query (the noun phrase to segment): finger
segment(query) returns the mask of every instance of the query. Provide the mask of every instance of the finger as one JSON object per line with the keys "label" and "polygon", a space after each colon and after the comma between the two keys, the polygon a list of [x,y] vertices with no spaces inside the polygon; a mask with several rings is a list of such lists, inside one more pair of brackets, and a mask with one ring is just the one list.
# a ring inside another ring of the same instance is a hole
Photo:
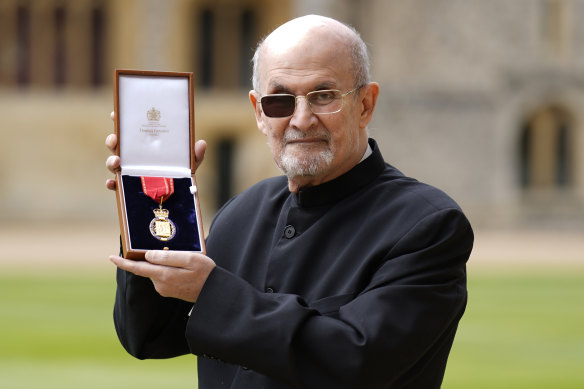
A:
{"label": "finger", "polygon": [[114,152],[116,148],[117,144],[117,136],[114,134],[109,134],[106,138],[106,139],[105,143],[107,148],[112,152]]}
{"label": "finger", "polygon": [[200,140],[195,143],[195,157],[196,165],[197,169],[198,167],[203,161],[207,146],[206,142],[204,140]]}
{"label": "finger", "polygon": [[115,180],[111,179],[107,179],[106,182],[106,188],[110,190],[115,190],[117,185]]}
{"label": "finger", "polygon": [[161,270],[159,267],[148,262],[142,261],[135,261],[122,258],[118,256],[113,255],[109,257],[110,261],[116,265],[119,268],[132,273],[136,275],[148,278],[154,278],[158,276]]}
{"label": "finger", "polygon": [[120,167],[120,158],[117,156],[111,156],[106,159],[106,167],[113,173],[115,173],[119,171]]}
{"label": "finger", "polygon": [[110,117],[112,121],[115,120],[115,113],[113,110],[110,114]]}
{"label": "finger", "polygon": [[159,250],[151,250],[146,252],[145,257],[146,261],[153,264],[171,267],[180,268],[184,268],[188,266],[191,253],[181,251]]}

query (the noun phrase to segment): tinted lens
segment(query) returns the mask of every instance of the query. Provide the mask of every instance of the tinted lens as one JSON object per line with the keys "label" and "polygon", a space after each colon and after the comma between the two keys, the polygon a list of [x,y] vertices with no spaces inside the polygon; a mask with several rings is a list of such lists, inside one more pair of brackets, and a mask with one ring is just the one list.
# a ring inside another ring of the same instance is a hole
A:
{"label": "tinted lens", "polygon": [[295,107],[295,102],[296,98],[292,95],[268,95],[262,97],[260,102],[263,110],[264,114],[269,117],[285,117],[290,116],[294,113]]}

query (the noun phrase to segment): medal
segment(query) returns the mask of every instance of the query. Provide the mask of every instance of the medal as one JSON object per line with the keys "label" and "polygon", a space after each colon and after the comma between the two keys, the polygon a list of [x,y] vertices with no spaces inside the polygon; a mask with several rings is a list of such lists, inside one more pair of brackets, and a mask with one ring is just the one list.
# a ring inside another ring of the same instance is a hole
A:
{"label": "medal", "polygon": [[174,192],[174,182],[172,178],[158,177],[141,177],[143,191],[147,195],[152,198],[155,202],[159,204],[158,208],[154,208],[153,211],[155,218],[149,223],[149,229],[152,236],[161,241],[168,241],[174,238],[176,234],[176,226],[169,218],[169,210],[162,208],[163,202],[169,198]]}
{"label": "medal", "polygon": [[149,228],[152,235],[156,238],[162,241],[168,241],[174,238],[176,231],[176,227],[174,223],[168,218],[169,212],[167,209],[163,209],[161,203],[158,208],[153,210],[155,217],[150,223]]}

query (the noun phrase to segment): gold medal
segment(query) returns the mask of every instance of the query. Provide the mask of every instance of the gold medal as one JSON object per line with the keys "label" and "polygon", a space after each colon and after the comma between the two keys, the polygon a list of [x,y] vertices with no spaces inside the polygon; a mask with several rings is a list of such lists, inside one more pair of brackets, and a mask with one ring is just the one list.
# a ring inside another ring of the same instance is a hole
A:
{"label": "gold medal", "polygon": [[153,210],[155,217],[150,223],[149,228],[151,235],[160,241],[168,241],[174,238],[176,234],[176,225],[168,218],[169,214],[168,210],[162,208],[162,203],[174,193],[174,182],[172,178],[158,177],[141,177],[142,184],[142,188],[145,194],[153,199],[154,201],[159,202],[159,208]]}
{"label": "gold medal", "polygon": [[157,239],[163,241],[168,241],[174,238],[176,234],[176,227],[174,223],[168,217],[170,212],[166,209],[162,209],[162,203],[159,208],[153,210],[155,217],[150,223],[149,228],[152,235]]}

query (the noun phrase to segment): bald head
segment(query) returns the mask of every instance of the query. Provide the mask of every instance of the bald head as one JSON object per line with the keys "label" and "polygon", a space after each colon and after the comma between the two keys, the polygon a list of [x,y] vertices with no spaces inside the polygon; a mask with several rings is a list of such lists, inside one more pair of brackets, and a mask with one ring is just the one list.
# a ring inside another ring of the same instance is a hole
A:
{"label": "bald head", "polygon": [[369,59],[367,53],[367,49],[358,32],[352,28],[334,19],[316,15],[309,15],[294,19],[278,27],[259,44],[253,57],[253,88],[257,91],[261,90],[261,76],[264,58],[272,56],[284,55],[289,51],[293,49],[300,51],[306,56],[310,56],[313,50],[329,50],[334,51],[335,57],[340,60],[350,59],[348,71],[352,72],[355,86],[360,86],[369,82]]}

